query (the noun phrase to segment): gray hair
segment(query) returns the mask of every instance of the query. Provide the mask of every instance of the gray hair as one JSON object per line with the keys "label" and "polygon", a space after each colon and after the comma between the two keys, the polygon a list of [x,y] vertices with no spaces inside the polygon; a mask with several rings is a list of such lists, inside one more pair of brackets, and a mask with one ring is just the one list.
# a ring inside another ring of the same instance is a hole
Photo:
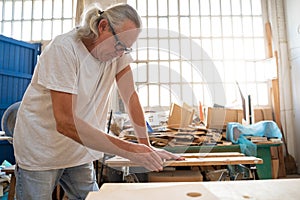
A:
{"label": "gray hair", "polygon": [[129,20],[133,22],[138,29],[141,28],[142,24],[141,19],[137,12],[134,8],[127,4],[117,4],[110,7],[103,11],[95,4],[93,6],[86,10],[86,11],[83,16],[83,18],[81,24],[77,29],[77,36],[80,38],[86,38],[95,39],[99,36],[98,25],[102,18],[103,19],[108,19],[109,22],[112,27],[118,29],[118,28],[124,21]]}

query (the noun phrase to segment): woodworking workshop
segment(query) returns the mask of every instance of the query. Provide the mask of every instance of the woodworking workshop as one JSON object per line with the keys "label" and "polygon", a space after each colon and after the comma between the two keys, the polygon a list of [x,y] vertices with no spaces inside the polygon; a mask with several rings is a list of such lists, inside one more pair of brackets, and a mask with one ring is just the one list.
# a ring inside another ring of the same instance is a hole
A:
{"label": "woodworking workshop", "polygon": [[254,199],[259,200],[298,200],[300,196],[300,81],[300,1],[294,0],[0,0],[0,200],[154,200],[234,200]]}

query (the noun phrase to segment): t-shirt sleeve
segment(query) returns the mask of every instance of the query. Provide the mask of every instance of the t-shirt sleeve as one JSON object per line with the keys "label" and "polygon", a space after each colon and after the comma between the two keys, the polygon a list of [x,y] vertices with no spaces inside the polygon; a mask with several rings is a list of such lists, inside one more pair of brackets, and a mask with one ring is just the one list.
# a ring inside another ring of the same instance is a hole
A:
{"label": "t-shirt sleeve", "polygon": [[55,44],[51,44],[44,52],[44,54],[40,57],[39,62],[38,78],[37,82],[48,89],[75,94],[77,93],[77,66],[76,57],[73,52],[62,45]]}
{"label": "t-shirt sleeve", "polygon": [[124,54],[123,56],[122,54],[122,58],[121,56],[118,61],[118,65],[117,68],[116,73],[119,73],[121,71],[131,63],[133,62],[133,59],[131,55],[129,54]]}

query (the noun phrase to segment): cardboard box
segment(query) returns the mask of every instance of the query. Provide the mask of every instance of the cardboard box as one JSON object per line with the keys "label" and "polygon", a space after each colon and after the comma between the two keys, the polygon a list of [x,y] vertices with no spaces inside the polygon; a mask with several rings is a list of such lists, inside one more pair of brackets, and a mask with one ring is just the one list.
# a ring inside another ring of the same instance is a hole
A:
{"label": "cardboard box", "polygon": [[186,104],[185,104],[182,106],[180,106],[174,103],[172,103],[168,120],[168,125],[169,127],[178,128],[185,128],[189,126],[192,122],[194,114],[194,110],[191,108]]}
{"label": "cardboard box", "polygon": [[210,107],[208,108],[207,121],[207,128],[214,129],[226,129],[226,126],[228,122],[235,122],[242,123],[243,116],[243,112],[242,109],[236,109],[218,108],[214,108]]}
{"label": "cardboard box", "polygon": [[257,122],[265,120],[273,120],[273,115],[272,108],[255,108],[254,111],[254,122]]}
{"label": "cardboard box", "polygon": [[[237,122],[242,124],[243,114],[243,110],[241,109],[235,109],[219,108],[215,108],[209,107],[208,109],[207,122],[207,128],[224,129],[226,129],[227,123],[230,122]],[[253,123],[265,120],[273,120],[273,116],[272,109],[270,108],[255,108],[253,112],[254,112],[254,118]]]}

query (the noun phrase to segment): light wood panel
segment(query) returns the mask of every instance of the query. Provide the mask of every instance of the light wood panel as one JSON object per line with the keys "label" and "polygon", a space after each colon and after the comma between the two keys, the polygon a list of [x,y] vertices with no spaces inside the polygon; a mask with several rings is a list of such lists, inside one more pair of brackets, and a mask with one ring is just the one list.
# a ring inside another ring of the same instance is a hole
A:
{"label": "light wood panel", "polygon": [[112,200],[123,199],[138,200],[142,199],[145,200],[162,199],[183,200],[187,199],[204,200],[229,199],[233,200],[248,199],[261,199],[265,200],[284,199],[299,199],[300,195],[299,185],[300,187],[300,179],[273,179],[269,180],[258,180],[254,181],[250,180],[244,181],[199,182],[159,183],[106,183],[101,187],[99,192],[90,192],[86,200],[108,199]]}

